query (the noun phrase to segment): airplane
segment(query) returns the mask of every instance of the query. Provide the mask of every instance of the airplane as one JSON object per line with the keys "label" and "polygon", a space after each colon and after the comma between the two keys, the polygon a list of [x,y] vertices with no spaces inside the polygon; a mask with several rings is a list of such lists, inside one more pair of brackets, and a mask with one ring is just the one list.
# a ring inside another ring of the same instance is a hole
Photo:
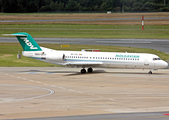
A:
{"label": "airplane", "polygon": [[147,73],[152,75],[152,70],[162,69],[167,67],[168,63],[160,59],[157,55],[144,53],[140,53],[114,52],[93,52],[73,51],[67,51],[55,50],[39,46],[35,40],[34,40],[30,34],[22,32],[18,33],[14,33],[9,35],[16,36],[24,51],[22,51],[22,55],[28,57],[46,62],[54,64],[66,66],[71,67],[78,67],[82,68],[80,72],[82,73],[86,73],[86,69],[84,68],[88,68],[87,71],[88,73],[92,73],[94,67],[111,68],[132,69],[147,69],[151,70]]}

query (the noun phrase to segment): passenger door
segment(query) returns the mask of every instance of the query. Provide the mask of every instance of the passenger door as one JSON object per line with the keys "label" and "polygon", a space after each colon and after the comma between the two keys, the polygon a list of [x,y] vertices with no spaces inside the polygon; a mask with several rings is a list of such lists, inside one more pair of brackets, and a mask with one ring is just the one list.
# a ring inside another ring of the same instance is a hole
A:
{"label": "passenger door", "polygon": [[149,62],[148,58],[145,58],[144,63],[145,66],[149,66]]}

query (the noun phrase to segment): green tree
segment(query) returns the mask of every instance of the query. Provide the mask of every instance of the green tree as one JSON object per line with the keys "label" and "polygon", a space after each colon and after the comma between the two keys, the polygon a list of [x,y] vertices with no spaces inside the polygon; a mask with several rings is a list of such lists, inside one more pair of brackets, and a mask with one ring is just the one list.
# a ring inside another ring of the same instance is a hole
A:
{"label": "green tree", "polygon": [[1,9],[2,12],[6,12],[9,13],[9,12],[13,13],[17,11],[18,10],[16,10],[18,6],[17,5],[17,1],[15,0],[1,0],[1,6],[2,4]]}
{"label": "green tree", "polygon": [[50,8],[52,11],[56,10],[55,3],[53,2],[50,3]]}
{"label": "green tree", "polygon": [[65,8],[67,11],[78,11],[77,2],[78,1],[70,0],[68,2],[68,3]]}
{"label": "green tree", "polygon": [[101,4],[100,9],[102,11],[107,11],[108,6],[106,2],[105,2]]}
{"label": "green tree", "polygon": [[58,9],[59,11],[63,11],[64,9],[64,3],[60,2],[58,5]]}

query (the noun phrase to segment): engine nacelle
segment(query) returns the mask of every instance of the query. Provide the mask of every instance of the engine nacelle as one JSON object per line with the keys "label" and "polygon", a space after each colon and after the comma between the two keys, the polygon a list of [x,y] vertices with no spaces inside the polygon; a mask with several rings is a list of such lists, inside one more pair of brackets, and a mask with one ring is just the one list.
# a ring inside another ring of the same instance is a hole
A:
{"label": "engine nacelle", "polygon": [[46,56],[46,60],[57,61],[63,61],[65,59],[65,55],[60,53],[58,54],[52,55],[48,55]]}

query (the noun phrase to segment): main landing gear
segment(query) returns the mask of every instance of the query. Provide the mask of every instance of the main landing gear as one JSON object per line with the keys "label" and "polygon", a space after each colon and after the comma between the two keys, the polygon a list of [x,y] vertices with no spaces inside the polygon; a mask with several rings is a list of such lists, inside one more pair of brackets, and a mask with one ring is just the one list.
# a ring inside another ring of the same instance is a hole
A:
{"label": "main landing gear", "polygon": [[86,69],[81,69],[81,72],[82,74],[86,73]]}
{"label": "main landing gear", "polygon": [[[92,73],[93,71],[93,69],[91,68],[89,68],[87,69],[88,73]],[[83,74],[86,73],[86,69],[84,68],[82,69],[81,70],[82,75]]]}
{"label": "main landing gear", "polygon": [[93,69],[92,68],[88,68],[88,72],[91,73],[93,72]]}

